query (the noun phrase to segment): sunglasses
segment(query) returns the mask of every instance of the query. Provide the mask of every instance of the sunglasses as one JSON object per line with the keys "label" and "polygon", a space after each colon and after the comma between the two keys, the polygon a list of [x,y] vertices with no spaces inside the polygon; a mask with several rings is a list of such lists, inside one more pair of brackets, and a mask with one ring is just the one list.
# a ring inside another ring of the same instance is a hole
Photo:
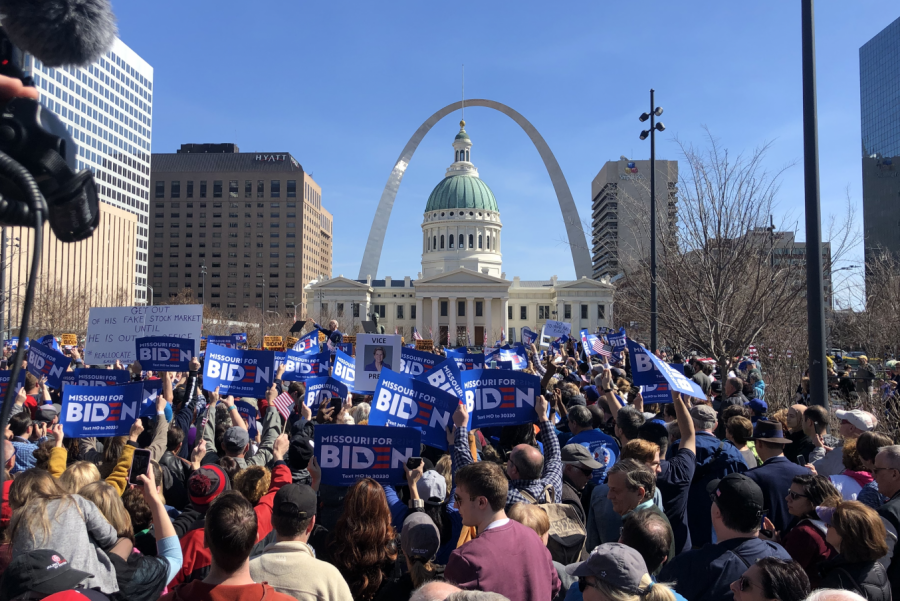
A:
{"label": "sunglasses", "polygon": [[738,580],[738,587],[741,592],[745,592],[750,589],[757,585],[750,580],[750,579],[745,576],[741,576]]}
{"label": "sunglasses", "polygon": [[798,493],[792,490],[789,490],[787,494],[789,495],[791,499],[795,501],[800,498],[805,498],[810,499],[809,495]]}

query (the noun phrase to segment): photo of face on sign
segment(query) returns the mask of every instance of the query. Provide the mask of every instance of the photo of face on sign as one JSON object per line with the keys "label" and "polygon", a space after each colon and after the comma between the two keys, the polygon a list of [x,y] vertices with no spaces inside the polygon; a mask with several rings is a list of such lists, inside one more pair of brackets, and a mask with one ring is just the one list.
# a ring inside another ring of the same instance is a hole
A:
{"label": "photo of face on sign", "polygon": [[387,347],[379,345],[367,345],[364,349],[365,372],[375,372],[380,373],[382,368],[392,369],[393,359],[393,348],[389,346]]}

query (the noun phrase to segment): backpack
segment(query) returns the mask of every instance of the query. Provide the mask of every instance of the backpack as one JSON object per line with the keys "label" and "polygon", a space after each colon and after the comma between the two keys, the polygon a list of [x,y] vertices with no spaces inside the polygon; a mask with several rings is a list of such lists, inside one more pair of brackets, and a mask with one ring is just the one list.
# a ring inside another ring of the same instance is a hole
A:
{"label": "backpack", "polygon": [[584,546],[586,541],[586,529],[573,506],[567,503],[554,503],[553,486],[549,484],[544,487],[543,494],[544,501],[540,502],[525,490],[518,490],[522,495],[533,504],[541,508],[548,516],[550,523],[549,537],[547,547],[551,554],[553,560],[565,565],[587,559]]}

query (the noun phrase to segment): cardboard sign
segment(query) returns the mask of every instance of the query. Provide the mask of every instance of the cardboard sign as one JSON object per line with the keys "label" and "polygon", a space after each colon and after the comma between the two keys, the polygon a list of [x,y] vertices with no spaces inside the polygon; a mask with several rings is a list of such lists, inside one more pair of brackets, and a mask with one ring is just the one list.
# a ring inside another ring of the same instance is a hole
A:
{"label": "cardboard sign", "polygon": [[417,428],[422,431],[422,443],[447,451],[447,426],[453,427],[452,415],[461,401],[457,397],[434,387],[429,384],[389,370],[384,370],[374,393],[368,425]]}
{"label": "cardboard sign", "polygon": [[112,365],[117,359],[127,365],[135,360],[135,339],[139,337],[156,336],[178,337],[199,340],[201,332],[203,305],[166,305],[154,306],[90,308],[88,330],[85,346],[84,361],[90,365]]}
{"label": "cardboard sign", "polygon": [[284,360],[285,371],[283,375],[283,379],[289,381],[302,381],[312,378],[330,375],[330,368],[331,354],[327,350],[321,353],[314,354],[310,353],[303,353],[291,350],[287,350],[285,361]]}
{"label": "cardboard sign", "polygon": [[233,335],[223,336],[218,336],[210,335],[206,338],[208,343],[214,344],[228,348],[237,348],[238,343],[237,336]]}
{"label": "cardboard sign", "polygon": [[316,353],[320,352],[320,345],[318,339],[318,330],[312,330],[312,331],[300,337],[297,342],[296,341],[291,350],[302,353]]}
{"label": "cardboard sign", "polygon": [[258,422],[259,412],[254,406],[247,402],[243,401],[235,401],[235,406],[244,421],[247,425],[248,433],[251,440],[255,440],[258,432]]}
{"label": "cardboard sign", "polygon": [[385,368],[390,370],[399,369],[401,365],[401,337],[397,335],[367,334],[361,334],[357,336],[356,349],[356,356],[358,363],[356,367],[356,380],[354,384],[354,390],[358,392],[369,392],[374,391],[377,385],[381,370]]}
{"label": "cardboard sign", "polygon": [[285,339],[285,347],[288,348],[293,348],[293,347],[299,340],[299,338],[291,336],[287,336]]}
{"label": "cardboard sign", "polygon": [[43,376],[47,378],[47,386],[58,389],[61,387],[62,377],[65,373],[71,362],[70,358],[59,352],[35,342],[30,345],[27,357],[27,371],[32,374],[40,380]]}
{"label": "cardboard sign", "polygon": [[427,339],[422,339],[420,340],[415,340],[415,346],[416,350],[423,351],[432,352],[434,348],[433,340]]}
{"label": "cardboard sign", "polygon": [[62,383],[84,386],[115,386],[131,383],[131,376],[129,370],[114,370],[90,368],[78,368],[73,371],[65,373],[62,377]]}
{"label": "cardboard sign", "polygon": [[521,328],[521,337],[522,343],[526,346],[533,344],[537,341],[538,335],[536,332],[532,331],[529,327],[526,326]]}
{"label": "cardboard sign", "polygon": [[65,436],[73,438],[122,436],[128,434],[132,425],[139,416],[144,387],[142,382],[118,386],[65,386],[62,395],[62,407],[60,418]]}
{"label": "cardboard sign", "polygon": [[264,348],[268,350],[285,350],[284,345],[283,336],[265,336],[263,344]]}
{"label": "cardboard sign", "polygon": [[355,380],[355,359],[347,354],[338,349],[335,353],[333,361],[334,361],[333,377],[345,385],[352,391]]}
{"label": "cardboard sign", "polygon": [[314,453],[322,472],[322,483],[334,486],[350,486],[363,478],[371,478],[382,484],[402,484],[406,482],[403,466],[410,457],[419,456],[421,445],[421,432],[414,428],[397,428],[374,426],[320,425],[315,428]]}
{"label": "cardboard sign", "polygon": [[513,425],[530,423],[536,420],[535,403],[537,397],[540,393],[540,377],[516,371],[475,369],[462,374],[462,383],[465,393],[464,398],[470,414],[470,428]]}
{"label": "cardboard sign", "polygon": [[547,320],[543,328],[544,334],[555,338],[569,335],[571,331],[571,325],[570,323],[551,320]]}
{"label": "cardboard sign", "polygon": [[344,343],[353,344],[357,343],[356,342],[356,336],[354,335],[343,335],[342,339]]}
{"label": "cardboard sign", "polygon": [[349,393],[347,387],[336,379],[329,377],[320,377],[306,380],[305,385],[305,392],[304,403],[309,406],[314,415],[319,409],[322,402],[329,403],[334,399],[338,399],[342,402]]}
{"label": "cardboard sign", "polygon": [[451,359],[446,359],[435,367],[415,378],[420,381],[425,382],[434,387],[451,394],[460,399],[464,397],[464,391],[462,387],[462,378],[458,367],[455,360]]}
{"label": "cardboard sign", "polygon": [[213,391],[218,386],[222,395],[246,396],[258,398],[265,397],[266,391],[272,384],[274,376],[274,353],[270,351],[230,349],[209,343],[204,364],[204,389]]}
{"label": "cardboard sign", "polygon": [[[11,375],[11,370],[0,370],[0,407],[5,399],[5,397],[9,386]],[[16,394],[24,386],[26,370],[20,370],[18,380],[15,389]]]}
{"label": "cardboard sign", "polygon": [[435,354],[403,347],[401,350],[401,366],[397,373],[402,373],[411,377],[416,377],[430,370],[445,359]]}
{"label": "cardboard sign", "polygon": [[77,335],[73,334],[62,334],[60,338],[61,338],[61,343],[65,349],[70,349],[78,345],[78,340]]}
{"label": "cardboard sign", "polygon": [[189,339],[169,337],[147,337],[136,339],[136,349],[137,359],[140,363],[143,370],[152,371],[188,371],[190,362],[195,354],[195,341]]}
{"label": "cardboard sign", "polygon": [[644,348],[630,339],[627,339],[627,345],[631,360],[632,371],[634,384],[639,385],[658,385],[660,374],[669,385],[670,389],[692,397],[706,400],[707,396],[698,385],[667,363],[657,358]]}

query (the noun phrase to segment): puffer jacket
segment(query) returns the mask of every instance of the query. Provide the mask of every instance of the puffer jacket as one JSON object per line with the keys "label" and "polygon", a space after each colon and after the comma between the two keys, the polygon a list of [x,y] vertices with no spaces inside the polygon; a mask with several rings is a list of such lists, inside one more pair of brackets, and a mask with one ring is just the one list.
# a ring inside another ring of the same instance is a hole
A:
{"label": "puffer jacket", "polygon": [[831,559],[821,563],[819,569],[822,579],[819,585],[821,588],[849,590],[863,596],[869,601],[892,601],[891,588],[886,569],[878,561],[850,563],[843,555],[839,554]]}

